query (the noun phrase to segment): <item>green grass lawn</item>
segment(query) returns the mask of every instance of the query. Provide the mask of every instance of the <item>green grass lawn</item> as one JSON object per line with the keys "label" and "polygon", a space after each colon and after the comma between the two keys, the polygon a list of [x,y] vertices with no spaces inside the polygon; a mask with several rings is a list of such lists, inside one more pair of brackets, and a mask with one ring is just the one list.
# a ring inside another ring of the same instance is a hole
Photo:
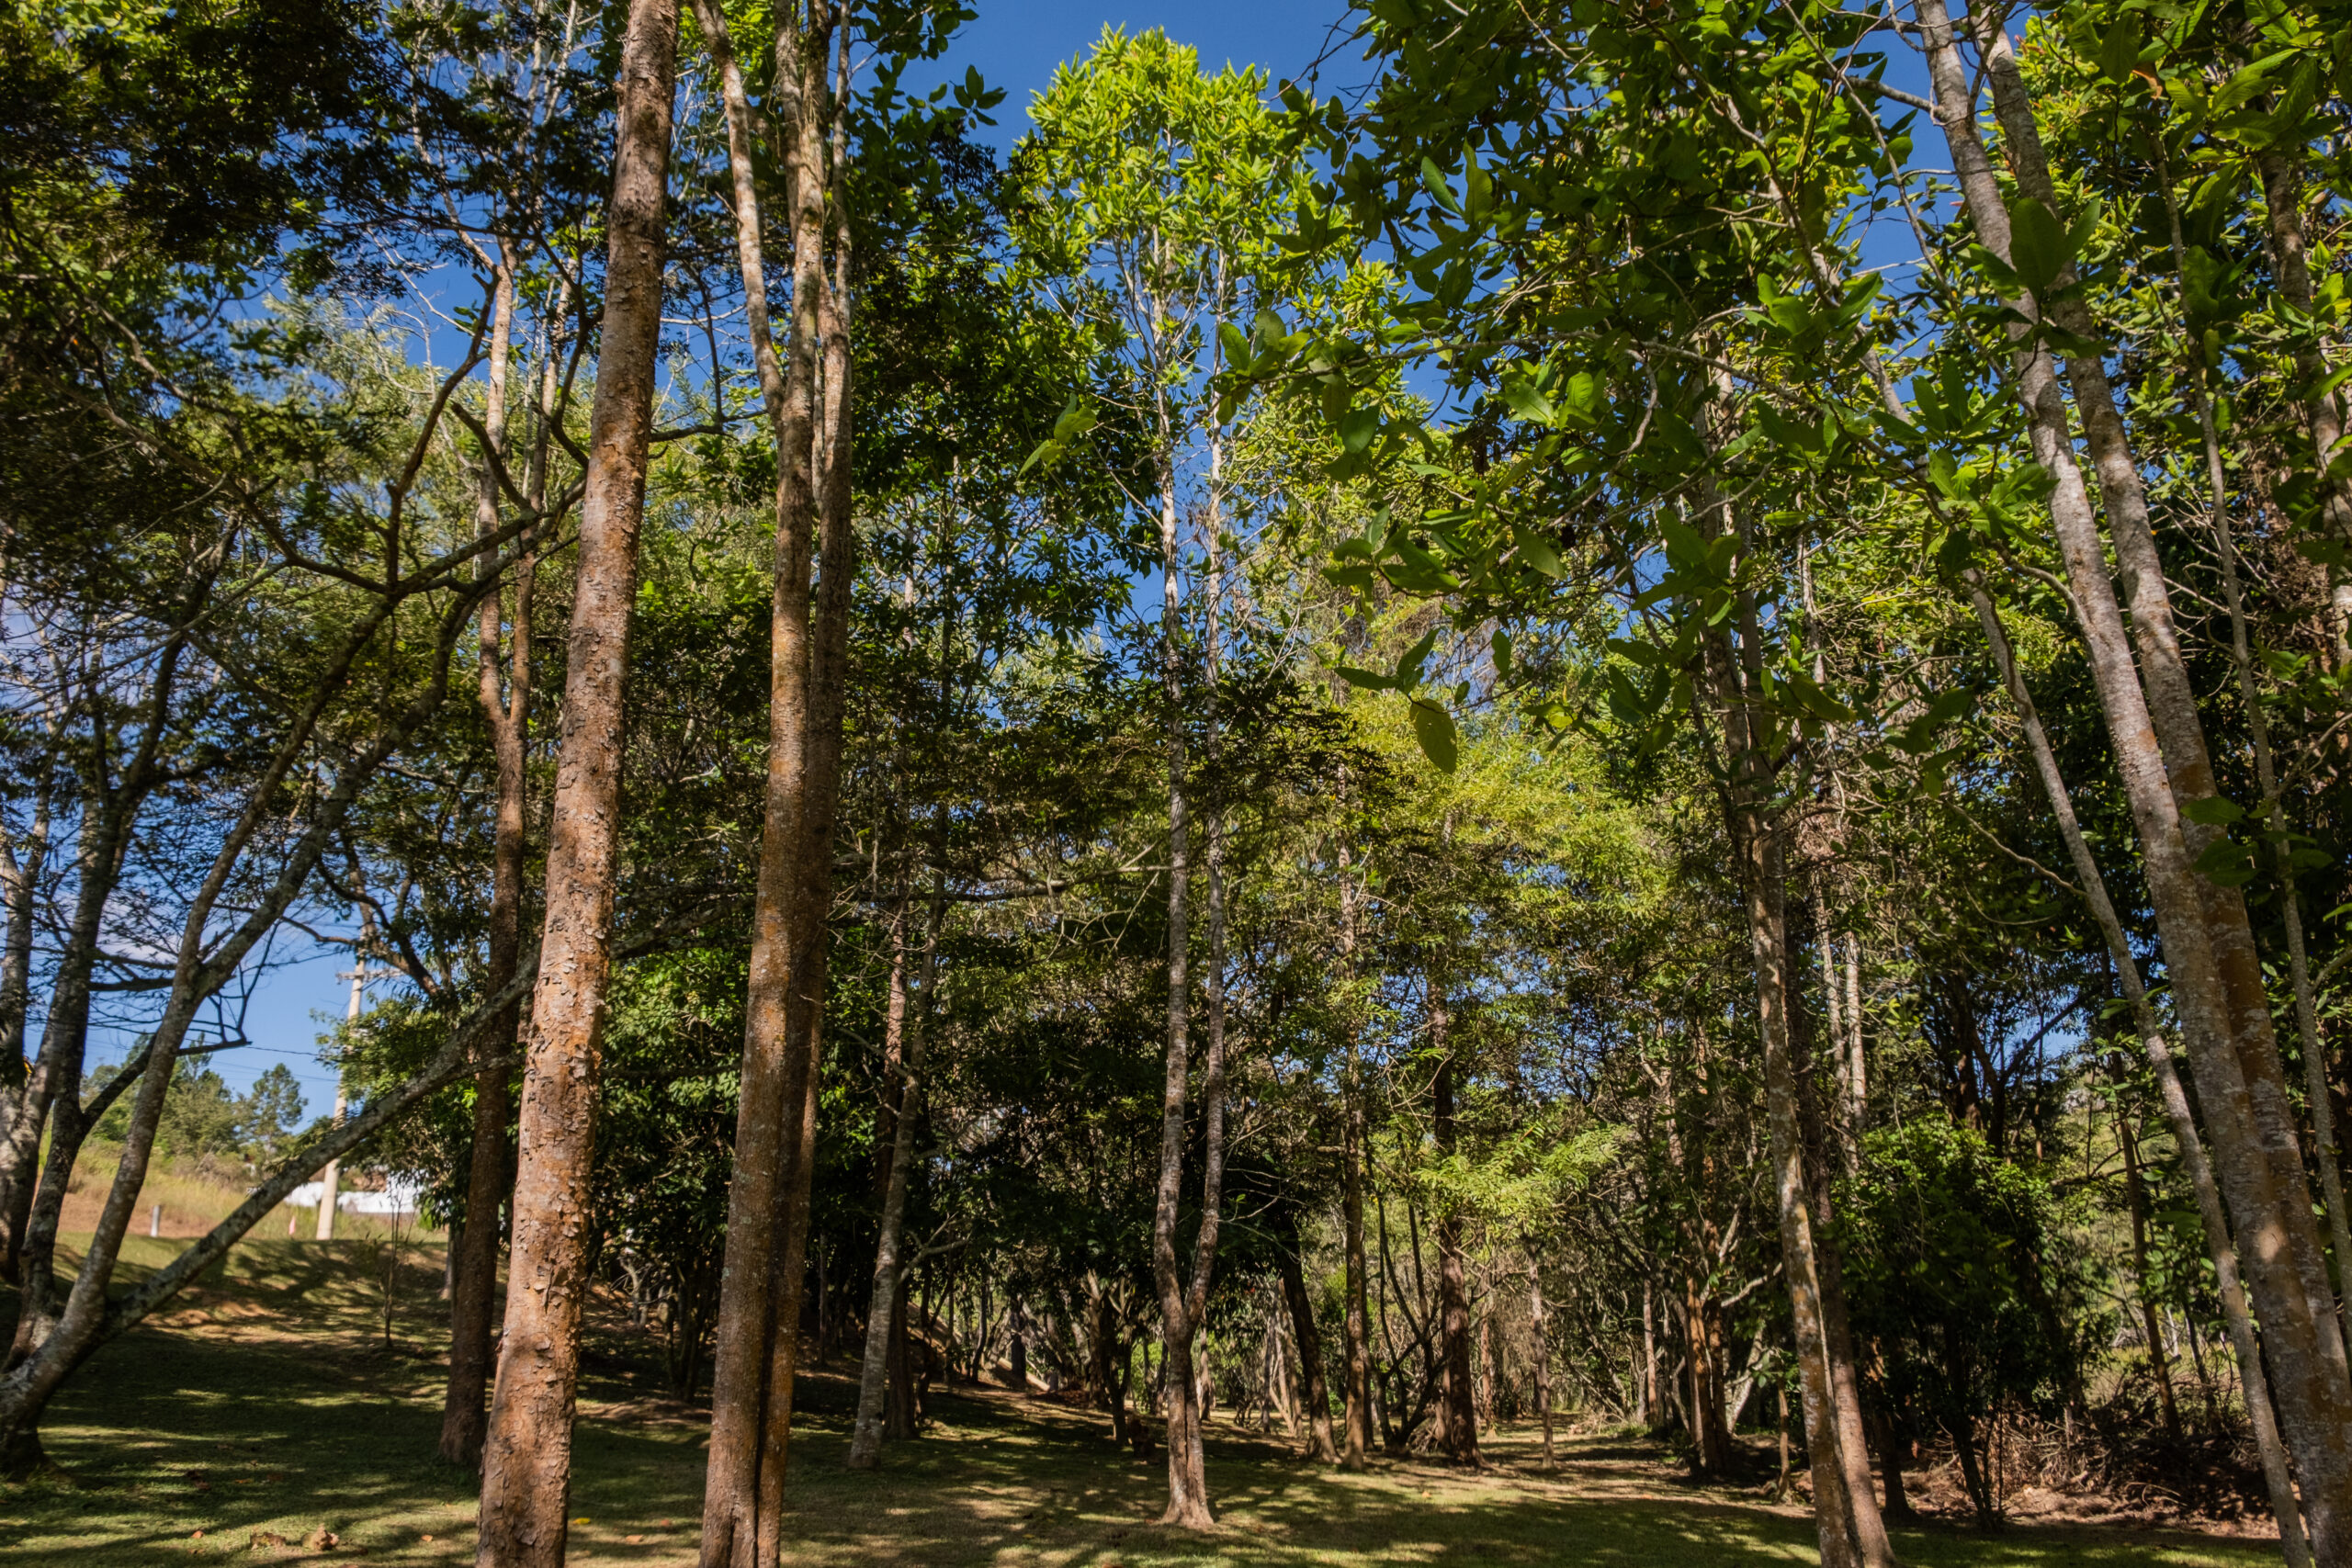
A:
{"label": "green grass lawn", "polygon": [[[1598,1438],[1565,1443],[1557,1470],[1542,1472],[1524,1431],[1496,1434],[1487,1474],[1385,1460],[1366,1475],[1337,1475],[1295,1460],[1283,1444],[1216,1427],[1209,1472],[1224,1528],[1212,1537],[1160,1531],[1161,1473],[1112,1448],[1101,1419],[995,1390],[940,1393],[936,1426],[920,1441],[892,1448],[879,1474],[853,1476],[840,1468],[854,1389],[838,1371],[807,1379],[793,1475],[788,1562],[1122,1568],[1221,1564],[1292,1568],[1311,1564],[1756,1564],[1812,1562],[1810,1522],[1797,1509],[1767,1506],[1758,1491],[1694,1487],[1652,1446]],[[464,1563],[472,1561],[472,1484],[433,1459],[440,1401],[438,1256],[414,1255],[393,1295],[393,1346],[384,1347],[381,1297],[369,1244],[253,1243],[168,1318],[101,1352],[56,1405],[46,1437],[59,1473],[0,1490],[0,1564],[111,1565],[300,1560],[326,1563]],[[691,1562],[702,1469],[701,1420],[661,1397],[649,1347],[608,1327],[590,1341],[571,1503],[573,1562],[674,1564]],[[2248,1564],[2277,1561],[2274,1549],[2182,1533],[2019,1525],[1993,1537],[1932,1529],[1897,1538],[1905,1562],[1925,1565]],[[129,1260],[152,1265],[168,1244],[140,1242]],[[317,1551],[303,1544],[323,1529],[338,1541]]]}

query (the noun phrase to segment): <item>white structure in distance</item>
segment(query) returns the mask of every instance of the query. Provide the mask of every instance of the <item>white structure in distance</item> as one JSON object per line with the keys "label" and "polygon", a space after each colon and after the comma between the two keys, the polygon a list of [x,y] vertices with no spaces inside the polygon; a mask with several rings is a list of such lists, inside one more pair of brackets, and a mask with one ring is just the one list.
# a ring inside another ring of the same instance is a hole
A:
{"label": "white structure in distance", "polygon": [[[413,1179],[394,1177],[382,1190],[356,1190],[345,1189],[337,1192],[336,1206],[338,1213],[379,1215],[413,1214],[420,1208],[421,1184]],[[288,1206],[313,1210],[320,1205],[324,1183],[316,1180],[296,1187],[284,1201]]]}

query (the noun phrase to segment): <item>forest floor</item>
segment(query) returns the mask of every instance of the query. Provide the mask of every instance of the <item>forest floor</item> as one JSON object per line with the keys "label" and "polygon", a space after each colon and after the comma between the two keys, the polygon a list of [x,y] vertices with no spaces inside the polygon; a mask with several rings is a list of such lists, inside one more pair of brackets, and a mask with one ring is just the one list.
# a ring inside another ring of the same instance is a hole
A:
{"label": "forest floor", "polygon": [[[1709,1565],[1812,1562],[1809,1521],[1798,1508],[1769,1505],[1764,1489],[1697,1486],[1654,1444],[1600,1437],[1562,1441],[1558,1466],[1542,1469],[1532,1433],[1521,1427],[1492,1435],[1485,1473],[1384,1459],[1365,1474],[1340,1475],[1301,1462],[1282,1440],[1213,1426],[1208,1470],[1223,1528],[1204,1537],[1159,1530],[1163,1472],[1111,1446],[1104,1418],[995,1388],[933,1391],[936,1420],[920,1441],[892,1448],[879,1474],[851,1475],[840,1466],[854,1389],[840,1370],[808,1378],[793,1464],[790,1563],[1056,1568],[1295,1568],[1340,1562],[1439,1568],[1473,1564]],[[472,1481],[435,1461],[442,1380],[439,1247],[270,1240],[248,1244],[160,1319],[101,1352],[61,1397],[44,1431],[54,1472],[0,1490],[0,1564],[147,1565],[212,1562],[461,1565],[472,1561]],[[573,1563],[669,1565],[693,1561],[705,1419],[664,1395],[653,1346],[616,1319],[601,1322],[587,1346],[571,1509]],[[2276,1561],[2276,1547],[2165,1529],[2033,1523],[1989,1536],[1941,1529],[1899,1532],[1901,1557],[1921,1567],[2151,1564],[2219,1568]],[[169,1242],[134,1239],[125,1261],[151,1267],[168,1256]]]}

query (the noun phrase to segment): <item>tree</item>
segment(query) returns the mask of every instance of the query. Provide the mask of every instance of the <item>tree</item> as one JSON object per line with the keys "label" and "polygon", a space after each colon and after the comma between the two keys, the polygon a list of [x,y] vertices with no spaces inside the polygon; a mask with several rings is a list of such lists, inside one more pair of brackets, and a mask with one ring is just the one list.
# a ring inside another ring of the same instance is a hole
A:
{"label": "tree", "polygon": [[580,557],[566,663],[561,757],[555,794],[539,979],[532,998],[509,1270],[532,1287],[510,1292],[484,1457],[480,1560],[487,1565],[557,1564],[564,1558],[570,1454],[585,1269],[595,1084],[612,956],[623,697],[660,339],[677,17],[676,0],[632,0],[624,34],[603,321],[582,508]]}

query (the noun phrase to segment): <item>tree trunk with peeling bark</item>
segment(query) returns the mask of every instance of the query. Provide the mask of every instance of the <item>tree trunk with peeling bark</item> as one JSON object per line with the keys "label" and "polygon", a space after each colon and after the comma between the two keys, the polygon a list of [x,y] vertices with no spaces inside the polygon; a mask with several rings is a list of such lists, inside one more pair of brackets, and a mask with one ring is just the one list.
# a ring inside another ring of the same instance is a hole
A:
{"label": "tree trunk with peeling bark", "polygon": [[606,1008],[616,886],[624,689],[658,365],[678,14],[676,0],[630,0],[620,54],[616,142],[602,331],[590,435],[547,877],[548,899],[522,1097],[508,1296],[485,1459],[477,1561],[484,1568],[558,1568],[565,1554],[580,1320],[587,1291],[588,1192],[601,1035]]}

